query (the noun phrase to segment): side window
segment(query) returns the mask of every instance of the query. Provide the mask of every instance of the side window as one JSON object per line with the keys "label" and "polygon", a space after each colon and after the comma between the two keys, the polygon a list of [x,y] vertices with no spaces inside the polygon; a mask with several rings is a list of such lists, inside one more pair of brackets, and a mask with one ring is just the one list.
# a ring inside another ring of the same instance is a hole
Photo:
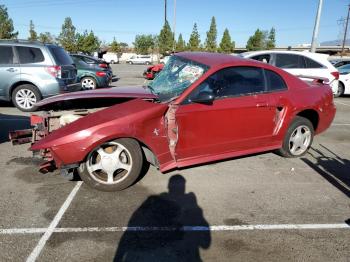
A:
{"label": "side window", "polygon": [[11,46],[0,46],[0,65],[14,64],[14,57],[13,50]]}
{"label": "side window", "polygon": [[231,68],[226,68],[219,71],[210,76],[193,91],[190,95],[188,101],[189,102],[201,92],[213,92],[216,98],[220,98],[234,96],[242,96],[251,94],[260,93],[265,91],[265,84],[263,70],[257,67],[229,67]]}
{"label": "side window", "polygon": [[303,57],[299,55],[291,54],[276,54],[276,66],[280,68],[289,69],[294,69],[305,68],[305,61]]}
{"label": "side window", "polygon": [[44,61],[44,57],[40,49],[38,48],[27,47],[17,46],[16,48],[18,52],[19,58],[21,64],[36,63],[42,62]]}
{"label": "side window", "polygon": [[267,91],[286,90],[287,88],[287,86],[285,82],[281,76],[276,73],[272,71],[268,70],[265,69],[265,74],[267,82]]}
{"label": "side window", "polygon": [[262,54],[264,55],[259,55],[251,57],[251,59],[252,59],[262,62],[266,63],[270,63],[271,56],[269,55],[271,54]]}
{"label": "side window", "polygon": [[309,58],[305,57],[304,58],[306,62],[306,68],[323,68],[323,65],[322,65],[315,61]]}

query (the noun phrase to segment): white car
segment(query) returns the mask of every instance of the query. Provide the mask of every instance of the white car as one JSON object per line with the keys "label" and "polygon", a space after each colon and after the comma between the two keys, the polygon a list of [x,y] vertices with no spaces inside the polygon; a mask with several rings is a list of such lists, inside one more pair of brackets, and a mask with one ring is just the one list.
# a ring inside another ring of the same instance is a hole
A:
{"label": "white car", "polygon": [[350,94],[350,64],[345,64],[347,65],[340,66],[338,69],[340,73],[339,82],[338,92],[338,96],[341,96],[345,94]]}
{"label": "white car", "polygon": [[[328,60],[329,55],[308,52],[288,51],[278,51],[268,50],[266,51],[259,51],[247,52],[240,54],[241,57],[248,58],[268,63],[277,67],[281,68],[290,73],[297,76],[303,76],[318,77],[327,78],[332,89],[334,95],[337,96],[338,94],[338,86],[339,72]],[[310,79],[300,77],[304,80],[310,81]]]}
{"label": "white car", "polygon": [[126,63],[133,64],[145,64],[149,65],[152,64],[152,57],[149,55],[135,55],[126,60]]}
{"label": "white car", "polygon": [[103,59],[108,63],[112,64],[119,63],[119,59],[117,53],[107,52],[107,53],[103,55]]}

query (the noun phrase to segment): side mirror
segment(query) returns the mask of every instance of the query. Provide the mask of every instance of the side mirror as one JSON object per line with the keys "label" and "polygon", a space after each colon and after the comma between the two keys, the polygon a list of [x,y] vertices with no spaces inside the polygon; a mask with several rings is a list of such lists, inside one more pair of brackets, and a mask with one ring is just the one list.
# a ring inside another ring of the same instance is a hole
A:
{"label": "side mirror", "polygon": [[214,95],[213,91],[204,91],[202,92],[201,92],[196,96],[191,99],[192,102],[204,104],[211,105],[215,99],[215,95]]}

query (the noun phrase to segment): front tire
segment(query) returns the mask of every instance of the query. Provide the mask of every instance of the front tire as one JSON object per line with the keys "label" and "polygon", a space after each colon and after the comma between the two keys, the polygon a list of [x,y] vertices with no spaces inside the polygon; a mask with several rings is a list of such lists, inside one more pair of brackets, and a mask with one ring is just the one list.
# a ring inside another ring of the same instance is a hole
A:
{"label": "front tire", "polygon": [[29,84],[24,84],[15,88],[13,92],[12,93],[12,101],[15,106],[20,110],[24,112],[31,112],[36,110],[37,108],[34,104],[41,100],[41,95],[37,88],[33,85]]}
{"label": "front tire", "polygon": [[314,129],[312,123],[307,119],[303,117],[296,116],[289,127],[283,141],[282,148],[278,150],[279,154],[285,157],[290,158],[300,157],[306,154],[309,148],[311,147],[314,135]]}
{"label": "front tire", "polygon": [[97,87],[97,83],[95,79],[91,77],[85,77],[81,79],[81,85],[83,90],[89,90],[96,89]]}
{"label": "front tire", "polygon": [[93,150],[88,156],[85,162],[80,165],[78,172],[82,180],[91,187],[103,191],[119,191],[128,187],[134,183],[142,173],[143,162],[144,160],[141,147],[137,141],[132,139],[124,138],[109,142],[108,142]]}

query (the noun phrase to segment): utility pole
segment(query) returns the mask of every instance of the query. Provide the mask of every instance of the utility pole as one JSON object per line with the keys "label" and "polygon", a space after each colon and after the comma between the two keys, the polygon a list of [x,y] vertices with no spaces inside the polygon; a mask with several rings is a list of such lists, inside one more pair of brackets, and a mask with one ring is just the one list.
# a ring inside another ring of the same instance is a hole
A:
{"label": "utility pole", "polygon": [[173,33],[174,37],[173,42],[173,52],[175,52],[176,46],[176,32],[175,34],[176,30],[176,0],[174,0],[174,14],[173,29]]}
{"label": "utility pole", "polygon": [[319,30],[320,18],[323,4],[323,0],[319,0],[319,2],[317,14],[316,18],[315,23],[313,34],[311,46],[311,52],[315,52],[316,50],[317,39]]}
{"label": "utility pole", "polygon": [[164,24],[167,20],[167,0],[164,0]]}
{"label": "utility pole", "polygon": [[343,41],[342,45],[341,58],[344,54],[344,50],[347,34],[349,20],[350,6],[349,4],[348,8],[348,12],[347,16],[345,29]]}

